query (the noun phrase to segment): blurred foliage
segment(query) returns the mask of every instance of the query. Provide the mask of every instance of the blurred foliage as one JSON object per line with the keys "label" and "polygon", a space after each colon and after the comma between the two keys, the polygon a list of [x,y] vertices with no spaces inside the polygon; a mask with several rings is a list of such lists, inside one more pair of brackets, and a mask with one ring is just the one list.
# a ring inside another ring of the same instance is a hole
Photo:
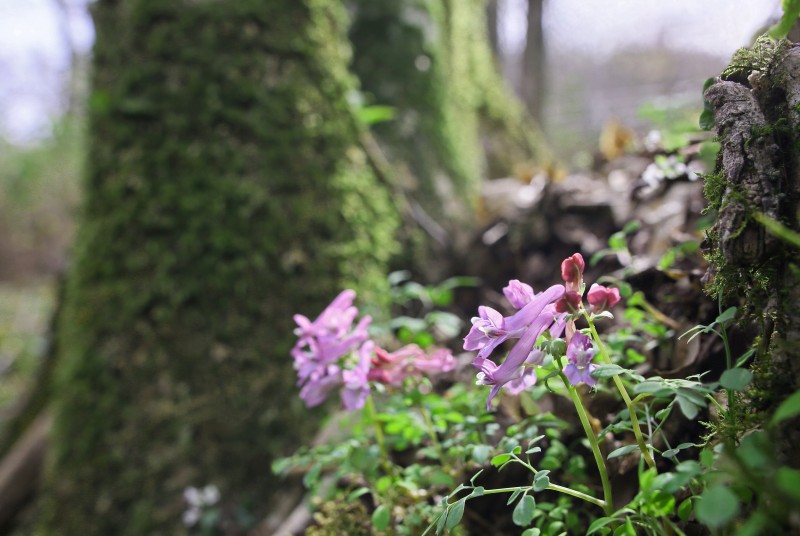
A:
{"label": "blurred foliage", "polygon": [[54,126],[52,137],[30,146],[16,146],[0,138],[0,260],[0,279],[19,278],[29,279],[51,274],[63,267],[66,250],[72,239],[74,227],[74,211],[78,203],[85,137],[84,120],[72,117],[64,117]]}
{"label": "blurred foliage", "polygon": [[45,334],[49,317],[52,310],[54,297],[52,285],[44,284],[16,286],[4,284],[0,286],[0,432],[4,424],[6,411],[20,395],[28,390],[39,364],[39,360],[45,344]]}

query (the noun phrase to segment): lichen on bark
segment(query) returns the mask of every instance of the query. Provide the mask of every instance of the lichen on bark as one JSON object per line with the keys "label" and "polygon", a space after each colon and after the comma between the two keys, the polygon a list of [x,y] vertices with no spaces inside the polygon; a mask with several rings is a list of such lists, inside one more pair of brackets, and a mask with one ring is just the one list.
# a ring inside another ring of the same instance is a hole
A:
{"label": "lichen on bark", "polygon": [[86,195],[61,324],[58,380],[53,397],[55,423],[47,481],[41,498],[38,534],[128,535],[182,534],[183,488],[213,484],[221,489],[221,521],[229,534],[244,533],[245,519],[259,520],[281,489],[270,469],[271,460],[294,449],[317,421],[298,399],[289,351],[292,343],[292,312],[315,314],[345,285],[378,295],[385,282],[385,267],[394,249],[395,208],[358,147],[359,129],[346,98],[355,85],[347,70],[346,20],[338,1],[327,0],[202,2],[147,0],[100,0],[92,7],[97,27]]}

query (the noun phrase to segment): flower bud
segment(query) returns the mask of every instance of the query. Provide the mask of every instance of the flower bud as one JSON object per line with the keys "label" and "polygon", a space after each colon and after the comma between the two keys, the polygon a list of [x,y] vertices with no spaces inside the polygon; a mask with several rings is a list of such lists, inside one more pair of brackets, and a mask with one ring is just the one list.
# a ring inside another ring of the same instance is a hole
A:
{"label": "flower bud", "polygon": [[581,296],[576,291],[570,290],[564,294],[564,296],[555,303],[556,311],[560,313],[573,313],[578,312],[581,301]]}
{"label": "flower bud", "polygon": [[594,283],[587,294],[587,300],[589,303],[589,310],[592,312],[600,312],[612,307],[620,301],[620,294],[618,289],[614,288],[610,288]]}
{"label": "flower bud", "polygon": [[585,263],[581,253],[576,253],[563,261],[561,265],[561,272],[562,278],[567,284],[567,289],[576,291],[580,289]]}

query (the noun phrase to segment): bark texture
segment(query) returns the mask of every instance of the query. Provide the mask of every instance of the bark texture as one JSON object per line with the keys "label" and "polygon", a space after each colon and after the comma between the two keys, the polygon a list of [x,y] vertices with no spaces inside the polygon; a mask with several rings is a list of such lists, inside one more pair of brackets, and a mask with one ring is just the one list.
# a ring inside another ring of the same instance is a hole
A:
{"label": "bark texture", "polygon": [[79,535],[182,535],[185,487],[215,484],[220,490],[218,533],[241,534],[267,511],[281,486],[269,469],[273,457],[293,451],[317,420],[299,402],[290,357],[294,311],[314,316],[345,286],[374,291],[385,284],[385,265],[394,248],[395,211],[358,145],[359,129],[346,98],[355,86],[346,69],[349,58],[343,9],[333,0],[236,1],[99,0],[94,6],[96,38],[86,199],[60,330],[57,382],[53,393],[54,425],[47,483],[41,501],[38,534]]}
{"label": "bark texture", "polygon": [[[755,364],[757,397],[754,401],[768,411],[800,387],[800,313],[796,307],[800,297],[800,273],[798,269],[796,248],[768,232],[757,219],[761,214],[797,232],[800,194],[800,47],[783,42],[771,42],[762,38],[751,51],[740,51],[721,79],[706,89],[706,98],[713,105],[717,129],[722,146],[718,172],[706,178],[706,190],[710,206],[719,210],[718,222],[710,234],[715,249],[712,254],[716,272],[712,288],[730,302],[742,298],[747,311],[757,320],[760,344]],[[783,462],[797,467],[797,456],[790,456],[800,439],[800,433],[794,425],[781,429],[778,446]]]}

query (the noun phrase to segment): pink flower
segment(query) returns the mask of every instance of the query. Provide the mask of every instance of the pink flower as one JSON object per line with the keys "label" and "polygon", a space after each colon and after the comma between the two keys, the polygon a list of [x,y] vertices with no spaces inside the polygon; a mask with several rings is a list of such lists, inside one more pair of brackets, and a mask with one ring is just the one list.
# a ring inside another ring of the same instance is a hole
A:
{"label": "pink flower", "polygon": [[590,312],[600,312],[612,307],[620,301],[620,294],[618,288],[609,288],[594,283],[587,294],[587,300],[589,303],[589,308]]}
{"label": "pink flower", "polygon": [[576,253],[563,261],[561,265],[561,271],[562,279],[567,283],[566,286],[567,290],[580,291],[582,281],[582,277],[585,266],[584,259],[580,253]]}
{"label": "pink flower", "polygon": [[388,352],[380,347],[376,347],[368,377],[371,380],[390,385],[400,385],[408,377],[414,375],[426,375],[447,372],[455,368],[456,361],[449,349],[435,349],[431,353],[427,353],[418,346],[413,344],[405,346],[394,352]]}

